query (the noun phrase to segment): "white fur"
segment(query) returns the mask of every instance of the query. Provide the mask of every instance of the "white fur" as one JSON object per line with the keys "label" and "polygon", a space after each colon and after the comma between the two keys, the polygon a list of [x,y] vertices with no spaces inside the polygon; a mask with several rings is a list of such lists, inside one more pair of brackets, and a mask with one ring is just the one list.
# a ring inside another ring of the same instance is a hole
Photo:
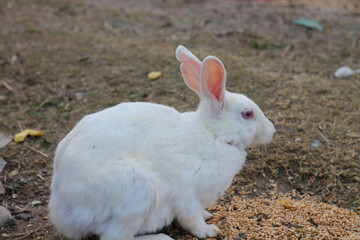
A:
{"label": "white fur", "polygon": [[[205,224],[205,219],[212,215],[203,210],[215,201],[230,185],[235,174],[239,172],[246,158],[245,148],[252,143],[260,144],[270,142],[275,128],[255,103],[243,95],[224,91],[224,102],[221,112],[214,112],[209,103],[215,100],[204,97],[200,91],[201,100],[197,111],[193,112],[180,113],[174,109],[166,106],[142,102],[134,103],[124,103],[84,117],[60,143],[55,154],[51,199],[49,205],[50,217],[56,228],[68,238],[78,239],[90,233],[100,234],[102,240],[155,239],[172,239],[163,234],[134,237],[142,234],[156,232],[176,219],[184,229],[201,238],[215,236],[218,230],[217,226]],[[252,108],[255,118],[249,120],[243,119],[240,112]],[[189,51],[181,45],[177,51]],[[211,57],[215,62],[220,60]]]}

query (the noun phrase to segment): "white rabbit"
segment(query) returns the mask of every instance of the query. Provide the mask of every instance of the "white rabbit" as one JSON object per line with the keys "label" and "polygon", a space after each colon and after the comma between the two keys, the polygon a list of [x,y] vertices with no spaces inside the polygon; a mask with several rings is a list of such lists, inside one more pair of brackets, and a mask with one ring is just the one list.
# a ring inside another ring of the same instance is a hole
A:
{"label": "white rabbit", "polygon": [[173,108],[161,105],[141,102],[135,103],[124,103],[84,117],[68,135],[60,142],[55,154],[51,197],[49,205],[50,217],[56,228],[68,238],[78,239],[90,233],[98,234],[102,240],[157,239],[172,239],[164,234],[142,235],[146,233],[155,233],[175,220],[186,230],[199,238],[216,236],[218,229],[215,225],[208,225],[205,221],[211,214],[203,210],[215,201],[230,185],[235,174],[239,172],[246,158],[245,148],[251,144],[265,144],[270,142],[275,130],[273,125],[265,116],[258,106],[244,95],[231,93],[225,90],[226,73],[222,61],[209,55],[201,62],[183,46],[179,46],[176,51],[176,57],[181,63],[181,71],[186,84],[199,95],[201,100],[198,109],[194,112],[180,113]]}

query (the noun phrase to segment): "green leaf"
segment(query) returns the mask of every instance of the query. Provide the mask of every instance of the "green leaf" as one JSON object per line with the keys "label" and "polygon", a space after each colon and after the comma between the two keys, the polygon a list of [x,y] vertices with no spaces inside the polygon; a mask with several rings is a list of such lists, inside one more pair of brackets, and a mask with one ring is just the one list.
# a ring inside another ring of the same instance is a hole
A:
{"label": "green leaf", "polygon": [[315,20],[293,20],[293,22],[294,24],[302,26],[308,28],[315,29],[321,31],[323,30],[323,27]]}

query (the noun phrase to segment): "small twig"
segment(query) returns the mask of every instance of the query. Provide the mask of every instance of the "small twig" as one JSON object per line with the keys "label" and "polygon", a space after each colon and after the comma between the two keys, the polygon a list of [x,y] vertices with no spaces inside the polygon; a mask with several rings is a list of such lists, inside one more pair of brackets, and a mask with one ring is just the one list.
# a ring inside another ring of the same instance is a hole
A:
{"label": "small twig", "polygon": [[281,54],[281,58],[282,56],[284,58],[288,52],[292,47],[292,44],[288,44],[283,50]]}
{"label": "small twig", "polygon": [[36,176],[37,176],[44,181],[45,181],[45,178],[40,175],[41,174],[36,174]]}
{"label": "small twig", "polygon": [[12,87],[4,80],[3,79],[2,84],[7,90],[8,90],[13,93],[14,93],[14,91]]}
{"label": "small twig", "polygon": [[328,140],[330,139],[328,139],[318,130],[319,135],[322,137],[329,147],[330,145],[331,147],[331,142]]}
{"label": "small twig", "polygon": [[17,121],[18,126],[21,132],[22,130],[23,132],[23,128],[22,125],[20,121]]}
{"label": "small twig", "polygon": [[289,59],[294,59],[298,53],[298,51],[294,51],[289,55]]}
{"label": "small twig", "polygon": [[15,205],[14,207],[16,207],[18,209],[20,210],[15,212],[15,213],[30,212],[31,212],[31,209],[28,209],[28,208],[30,204],[26,204],[28,205],[23,208],[20,207]]}
{"label": "small twig", "polygon": [[49,99],[46,99],[40,103],[35,109],[37,111],[41,108],[46,104],[50,102]]}
{"label": "small twig", "polygon": [[281,223],[284,225],[285,225],[285,226],[290,228],[291,227],[300,228],[304,228],[304,226],[296,224],[294,224],[290,222],[283,222],[285,223]]}
{"label": "small twig", "polygon": [[285,164],[281,163],[281,164],[283,167],[287,176],[291,176],[290,175],[287,168]]}
{"label": "small twig", "polygon": [[73,110],[70,112],[68,113],[70,114],[74,114],[82,111],[87,108],[83,107],[80,107],[80,108]]}
{"label": "small twig", "polygon": [[346,207],[349,207],[354,205],[360,201],[360,200],[357,200],[347,205]]}
{"label": "small twig", "polygon": [[48,155],[42,152],[41,151],[34,148],[28,145],[24,145],[33,151],[38,153],[47,158],[48,158]]}

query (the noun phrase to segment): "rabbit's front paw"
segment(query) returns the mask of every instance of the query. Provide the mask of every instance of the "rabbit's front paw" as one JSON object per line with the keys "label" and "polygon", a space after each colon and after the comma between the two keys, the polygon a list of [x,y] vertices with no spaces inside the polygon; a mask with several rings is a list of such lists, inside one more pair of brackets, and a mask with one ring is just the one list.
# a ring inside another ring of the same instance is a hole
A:
{"label": "rabbit's front paw", "polygon": [[205,224],[205,225],[198,226],[198,227],[192,230],[192,234],[199,238],[214,237],[216,236],[219,229],[216,225]]}

